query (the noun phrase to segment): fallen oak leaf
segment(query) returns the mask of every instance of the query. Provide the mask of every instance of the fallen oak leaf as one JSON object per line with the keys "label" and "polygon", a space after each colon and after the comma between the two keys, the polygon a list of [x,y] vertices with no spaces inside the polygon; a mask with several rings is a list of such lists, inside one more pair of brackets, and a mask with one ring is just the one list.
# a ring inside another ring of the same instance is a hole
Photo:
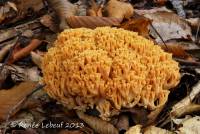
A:
{"label": "fallen oak leaf", "polygon": [[87,28],[91,28],[93,29],[97,27],[110,26],[119,26],[122,21],[122,19],[109,17],[103,17],[87,16],[70,16],[72,17],[67,17],[67,22],[71,28],[79,28],[83,27]]}
{"label": "fallen oak leaf", "polygon": [[5,90],[0,90],[0,120],[5,120],[10,116],[14,115],[16,112],[20,110],[21,106],[17,106],[19,107],[13,110],[11,114],[10,112],[19,102],[23,101],[26,96],[33,91],[33,89],[36,85],[36,83],[34,82],[26,82],[19,84],[19,85],[12,88],[13,89]]}
{"label": "fallen oak leaf", "polygon": [[82,112],[77,110],[76,112],[79,118],[83,120],[86,123],[93,129],[98,133],[103,134],[118,134],[118,130],[111,124],[110,123],[103,120],[97,117],[87,115]]}
{"label": "fallen oak leaf", "polygon": [[116,0],[109,0],[107,4],[105,5],[104,12],[103,11],[104,16],[111,17],[119,18],[124,19],[128,19],[133,16],[134,12],[133,6],[129,3],[123,2]]}
{"label": "fallen oak leaf", "polygon": [[[13,51],[13,52],[7,63],[10,64],[11,64],[20,59],[25,57],[30,54],[30,52],[38,47],[42,42],[42,41],[37,39],[33,39],[30,43],[30,44],[20,50],[17,50]],[[20,49],[18,48],[16,47],[16,49]]]}

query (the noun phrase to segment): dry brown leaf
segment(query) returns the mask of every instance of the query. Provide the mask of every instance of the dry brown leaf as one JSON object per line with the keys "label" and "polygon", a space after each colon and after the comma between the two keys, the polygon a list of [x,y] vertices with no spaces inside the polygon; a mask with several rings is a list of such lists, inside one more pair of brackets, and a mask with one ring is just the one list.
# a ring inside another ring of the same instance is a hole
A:
{"label": "dry brown leaf", "polygon": [[32,61],[40,68],[41,68],[42,56],[41,55],[37,53],[32,51],[31,54]]}
{"label": "dry brown leaf", "polygon": [[166,48],[166,46],[162,44],[163,45],[160,45],[162,49],[168,52],[173,54],[174,57],[186,59],[192,59],[191,55],[184,50],[184,46],[179,44],[169,44],[171,43],[167,44],[169,43],[165,44],[168,46]]}
{"label": "dry brown leaf", "polygon": [[8,64],[11,64],[20,59],[25,57],[30,54],[30,52],[38,47],[42,42],[42,41],[37,39],[33,39],[30,43],[30,44],[23,48],[19,50],[19,47],[15,47],[17,48],[15,49],[14,50],[9,60],[8,59]]}
{"label": "dry brown leaf", "polygon": [[102,17],[103,15],[102,14],[102,10],[103,6],[102,5],[98,5],[94,0],[90,0],[91,3],[91,7],[87,9],[86,14],[88,16],[97,16]]}
{"label": "dry brown leaf", "polygon": [[126,30],[135,31],[133,32],[138,32],[138,34],[145,37],[149,37],[149,29],[148,27],[150,23],[150,20],[149,19],[140,17],[141,18],[135,18],[123,23],[122,24],[120,27]]}
{"label": "dry brown leaf", "polygon": [[160,107],[155,110],[151,112],[150,113],[148,116],[148,120],[147,125],[154,123],[155,123],[156,120],[158,116],[162,111],[164,107],[165,106],[162,106]]}
{"label": "dry brown leaf", "polygon": [[[192,36],[191,29],[187,22],[179,17],[179,16],[173,13],[167,12],[157,12],[153,13],[148,13],[144,15],[146,17],[152,20],[152,24],[154,27],[158,32],[165,42],[166,41],[172,39],[186,39],[191,40]],[[158,35],[154,30],[153,28],[150,28],[150,34],[155,38],[157,42],[161,42],[161,40]]]}
{"label": "dry brown leaf", "polygon": [[119,131],[126,130],[128,130],[129,126],[129,119],[127,115],[120,115],[118,121],[116,125],[116,129],[117,127]]}
{"label": "dry brown leaf", "polygon": [[[18,111],[19,111],[21,107],[19,105],[17,109],[16,107],[19,103],[20,102],[22,101],[23,102],[27,95],[32,92],[34,88],[36,85],[36,83],[34,82],[26,82],[19,84],[19,85],[12,88],[8,90],[0,90],[0,120],[6,120],[9,114],[13,115]],[[13,110],[15,111],[12,111]],[[11,112],[13,113],[10,113]]]}
{"label": "dry brown leaf", "polygon": [[46,27],[48,27],[51,31],[56,32],[58,32],[58,27],[54,21],[51,15],[45,15],[41,17],[40,20],[41,24],[42,24]]}
{"label": "dry brown leaf", "polygon": [[122,21],[122,19],[109,17],[103,17],[87,16],[70,16],[72,17],[68,17],[67,20],[68,23],[71,28],[78,28],[82,27],[91,28],[93,29],[97,27],[110,26],[116,26],[120,25],[120,24]]}
{"label": "dry brown leaf", "polygon": [[130,113],[131,117],[131,118],[134,122],[136,124],[146,125],[146,124],[148,120],[148,116],[147,118],[148,114],[147,110],[141,107],[132,107],[134,108],[124,109],[123,108],[122,112],[127,113],[127,112]]}
{"label": "dry brown leaf", "polygon": [[104,16],[119,18],[123,19],[125,19],[123,18],[128,19],[133,16],[134,11],[133,6],[129,3],[123,2],[116,0],[109,0],[109,1],[105,7],[104,12]]}
{"label": "dry brown leaf", "polygon": [[[7,11],[4,9],[6,12],[4,13],[5,17],[4,21],[3,22],[8,24],[9,23],[14,23],[20,20],[25,18],[26,17],[30,14],[30,10],[34,12],[34,13],[38,13],[40,10],[44,8],[44,4],[42,0],[26,1],[28,0],[16,0],[12,2],[7,2],[5,6],[8,6],[9,8],[9,10]],[[1,24],[1,20],[0,22]]]}
{"label": "dry brown leaf", "polygon": [[76,6],[71,3],[67,0],[47,0],[48,4],[54,9],[59,18],[60,22],[60,26],[59,26],[61,30],[66,29],[64,28],[68,28],[68,23],[67,25],[66,19],[67,17],[76,15],[77,11],[77,10]]}
{"label": "dry brown leaf", "polygon": [[93,129],[98,133],[101,134],[118,134],[118,130],[111,124],[110,123],[103,120],[99,118],[92,116],[87,115],[82,112],[78,111],[77,112],[78,117],[84,121],[86,123]]}

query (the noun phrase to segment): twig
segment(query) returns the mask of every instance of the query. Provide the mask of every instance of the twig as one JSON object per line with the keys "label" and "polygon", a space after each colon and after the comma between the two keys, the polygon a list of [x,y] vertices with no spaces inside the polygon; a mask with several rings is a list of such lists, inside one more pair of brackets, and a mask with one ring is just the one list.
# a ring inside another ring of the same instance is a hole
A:
{"label": "twig", "polygon": [[14,111],[22,104],[30,97],[36,92],[42,89],[43,89],[43,86],[44,88],[46,84],[38,84],[38,86],[37,84],[35,88],[34,88],[32,92],[27,95],[21,100],[11,109],[10,110],[8,113],[6,120],[6,124],[5,122],[6,126],[5,124],[5,130],[4,128],[3,134],[6,134],[6,129],[9,123],[9,120],[13,112]]}
{"label": "twig", "polygon": [[29,54],[30,54],[30,52],[39,46],[42,42],[42,41],[37,39],[33,39],[30,43],[29,45],[14,53],[14,51],[11,56],[8,60],[8,64],[11,64],[20,59],[23,58]]}
{"label": "twig", "polygon": [[[11,48],[9,51],[9,53],[3,64],[0,68],[0,75],[4,67],[7,63],[10,58],[11,57],[15,47],[17,45],[18,37],[17,37],[15,41],[15,43]],[[1,87],[1,86],[0,85],[0,87]]]}
{"label": "twig", "polygon": [[196,40],[196,42],[198,42],[198,38],[200,27],[200,20],[199,18],[198,23],[199,21],[198,26],[195,38]]}
{"label": "twig", "polygon": [[200,67],[200,62],[190,61],[178,58],[172,58],[174,59],[178,62],[183,65],[191,66]]}
{"label": "twig", "polygon": [[150,24],[150,25],[159,37],[165,46],[167,50],[168,52],[169,50],[169,49],[166,44],[162,37],[153,25],[151,21]]}

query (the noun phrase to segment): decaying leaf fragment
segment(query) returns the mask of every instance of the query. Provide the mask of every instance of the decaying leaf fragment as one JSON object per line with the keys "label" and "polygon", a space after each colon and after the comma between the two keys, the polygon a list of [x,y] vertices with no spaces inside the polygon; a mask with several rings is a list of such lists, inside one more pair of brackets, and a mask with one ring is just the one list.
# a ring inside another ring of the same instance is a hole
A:
{"label": "decaying leaf fragment", "polygon": [[41,68],[42,56],[41,55],[36,53],[37,52],[31,52],[31,57],[33,62],[40,68]]}
{"label": "decaying leaf fragment", "polygon": [[8,53],[12,46],[14,46],[14,44],[9,44],[7,45],[0,50],[0,62],[2,62],[2,61],[7,53]]}
{"label": "decaying leaf fragment", "polygon": [[117,0],[109,0],[105,7],[104,12],[104,16],[111,17],[119,18],[123,19],[125,19],[123,18],[128,19],[133,16],[134,10],[131,4],[129,3],[122,2]]}
{"label": "decaying leaf fragment", "polygon": [[51,15],[45,15],[41,17],[40,21],[44,26],[49,28],[50,30],[54,32],[58,32],[58,27],[56,23],[54,21]]}
{"label": "decaying leaf fragment", "polygon": [[153,126],[150,126],[145,129],[143,134],[172,134],[174,133],[167,130]]}
{"label": "decaying leaf fragment", "polygon": [[99,118],[87,115],[80,111],[75,112],[77,113],[78,117],[88,124],[88,125],[98,133],[101,134],[118,134],[118,130],[111,124],[108,122],[104,121]]}
{"label": "decaying leaf fragment", "polygon": [[[14,109],[16,105],[22,101],[23,102],[27,95],[32,92],[32,91],[36,85],[36,83],[34,82],[26,82],[19,84],[19,85],[12,88],[13,89],[5,90],[0,90],[0,120],[6,120],[9,114],[13,115],[14,114],[21,109],[20,108],[19,106],[17,109]],[[10,113],[11,111],[13,112],[11,113]],[[11,110],[15,110],[13,111]]]}
{"label": "decaying leaf fragment", "polygon": [[129,129],[125,134],[142,134],[141,131],[142,126],[141,125],[137,125],[135,126],[134,126],[130,128]]}
{"label": "decaying leaf fragment", "polygon": [[173,54],[174,57],[186,59],[192,59],[192,56],[188,53],[186,52],[184,46],[179,44],[173,44],[167,43],[166,46],[167,45],[167,49],[165,45],[162,44],[163,45],[160,45],[162,49],[168,52]]}
{"label": "decaying leaf fragment", "polygon": [[188,119],[184,119],[180,124],[182,124],[182,127],[179,128],[177,132],[177,133],[182,134],[199,134],[200,132],[200,117],[198,116],[196,116]]}
{"label": "decaying leaf fragment", "polygon": [[[23,68],[18,66],[12,65],[4,65],[4,67],[2,71],[0,76],[2,77],[0,78],[6,79],[9,75],[14,82],[25,81],[39,81],[41,77],[40,77],[38,68],[37,67],[27,68]],[[0,67],[2,67],[2,64],[0,64]]]}

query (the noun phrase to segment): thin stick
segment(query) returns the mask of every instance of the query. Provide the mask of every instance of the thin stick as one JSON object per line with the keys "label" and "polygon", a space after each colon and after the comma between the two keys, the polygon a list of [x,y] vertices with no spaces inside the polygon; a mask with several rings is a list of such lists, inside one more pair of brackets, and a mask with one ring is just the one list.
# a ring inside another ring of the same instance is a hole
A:
{"label": "thin stick", "polygon": [[190,61],[178,58],[172,58],[181,64],[183,65],[190,66],[200,67],[200,62]]}
{"label": "thin stick", "polygon": [[4,67],[5,66],[12,55],[13,52],[18,40],[18,37],[17,37],[14,44],[9,51],[9,53],[7,57],[4,62],[0,68],[0,73],[1,73]]}
{"label": "thin stick", "polygon": [[198,23],[199,21],[198,26],[195,38],[197,43],[198,41],[198,36],[200,28],[200,20],[199,18]]}
{"label": "thin stick", "polygon": [[166,44],[165,42],[159,33],[150,21],[150,25],[154,30],[161,40],[165,46],[168,51],[169,51],[169,49]]}

